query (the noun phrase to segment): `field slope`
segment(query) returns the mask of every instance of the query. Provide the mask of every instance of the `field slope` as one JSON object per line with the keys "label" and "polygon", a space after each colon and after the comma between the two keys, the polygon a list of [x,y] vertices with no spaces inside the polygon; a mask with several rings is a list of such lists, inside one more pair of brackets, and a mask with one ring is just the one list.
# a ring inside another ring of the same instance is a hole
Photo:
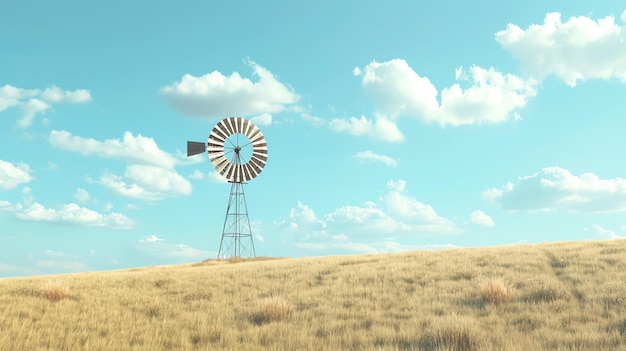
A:
{"label": "field slope", "polygon": [[68,275],[1,279],[0,284],[0,350],[387,350],[626,350],[626,240],[510,246],[505,247],[355,256],[314,258],[208,261],[196,264]]}

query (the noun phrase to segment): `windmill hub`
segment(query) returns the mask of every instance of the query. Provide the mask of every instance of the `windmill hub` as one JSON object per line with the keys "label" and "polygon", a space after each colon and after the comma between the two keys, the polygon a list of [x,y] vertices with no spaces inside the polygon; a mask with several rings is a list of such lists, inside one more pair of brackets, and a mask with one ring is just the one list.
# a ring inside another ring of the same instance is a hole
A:
{"label": "windmill hub", "polygon": [[230,117],[218,122],[209,135],[208,143],[193,142],[187,141],[187,157],[207,151],[210,160],[217,172],[231,183],[231,188],[218,255],[218,258],[241,257],[254,257],[255,253],[245,197],[243,189],[243,184],[259,175],[265,166],[267,159],[267,144],[263,134],[258,127],[250,121],[240,117]]}

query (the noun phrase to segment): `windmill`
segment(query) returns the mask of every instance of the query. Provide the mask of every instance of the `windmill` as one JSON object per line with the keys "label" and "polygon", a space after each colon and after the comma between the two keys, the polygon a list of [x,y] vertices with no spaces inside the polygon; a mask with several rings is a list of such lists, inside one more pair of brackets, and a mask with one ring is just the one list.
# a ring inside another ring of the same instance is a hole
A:
{"label": "windmill", "polygon": [[265,166],[267,159],[267,144],[264,136],[260,129],[249,120],[239,117],[229,117],[218,122],[211,132],[207,143],[187,141],[187,157],[207,151],[209,159],[217,172],[231,183],[231,187],[218,255],[218,259],[234,257],[255,257],[255,252],[243,186],[247,182],[259,175]]}

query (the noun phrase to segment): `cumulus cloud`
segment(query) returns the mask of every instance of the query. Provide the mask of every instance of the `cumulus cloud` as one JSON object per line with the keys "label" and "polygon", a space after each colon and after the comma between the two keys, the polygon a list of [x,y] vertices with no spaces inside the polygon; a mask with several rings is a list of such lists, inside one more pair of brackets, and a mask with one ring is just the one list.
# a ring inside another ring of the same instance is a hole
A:
{"label": "cumulus cloud", "polygon": [[597,20],[584,16],[572,17],[563,23],[560,13],[555,12],[546,14],[543,24],[532,24],[525,30],[514,24],[509,24],[505,30],[500,31],[495,34],[496,41],[516,58],[520,60],[523,72],[538,79],[542,79],[549,75],[555,75],[571,86],[575,86],[577,82],[592,79],[605,79],[616,78],[625,83],[626,79],[626,26],[616,24],[612,15]]}
{"label": "cumulus cloud", "polygon": [[76,204],[71,203],[55,208],[47,208],[37,202],[35,202],[28,207],[15,213],[16,217],[22,220],[40,222],[49,222],[90,227],[107,227],[119,229],[127,229],[133,226],[133,221],[121,213],[116,213],[102,214],[90,209],[82,207]]}
{"label": "cumulus cloud", "polygon": [[297,206],[291,209],[289,215],[290,225],[293,229],[302,225],[308,226],[312,224],[320,224],[322,228],[324,226],[323,222],[319,221],[313,210],[308,206],[304,204],[300,201],[298,201]]}
{"label": "cumulus cloud", "polygon": [[372,138],[390,142],[398,142],[404,140],[404,135],[399,130],[395,122],[382,115],[377,115],[374,120],[361,116],[360,118],[352,117],[348,119],[334,119],[329,122],[330,128],[338,132],[344,132],[356,136],[366,135]]}
{"label": "cumulus cloud", "polygon": [[359,252],[386,252],[406,250],[418,247],[410,245],[402,244],[396,237],[412,237],[459,233],[462,230],[449,220],[437,214],[432,207],[421,202],[407,194],[405,180],[387,182],[387,192],[380,197],[377,202],[368,201],[361,205],[346,205],[322,216],[318,216],[311,207],[299,201],[296,207],[291,209],[288,218],[274,223],[288,233],[295,236],[296,246],[309,249],[318,249],[339,248]]}
{"label": "cumulus cloud", "polygon": [[145,137],[140,134],[134,135],[130,132],[125,132],[122,139],[108,139],[101,141],[91,138],[86,138],[72,135],[70,132],[64,130],[60,131],[54,130],[49,134],[49,141],[52,146],[64,150],[77,152],[83,155],[94,155],[105,158],[120,158],[126,160],[130,163],[136,163],[152,165],[170,169],[176,165],[177,161],[172,155],[160,149],[154,139],[149,137]]}
{"label": "cumulus cloud", "polygon": [[401,117],[412,117],[427,123],[435,123],[441,126],[450,125],[454,126],[487,123],[497,123],[520,117],[515,111],[525,106],[529,98],[535,96],[537,83],[534,79],[525,80],[512,74],[504,74],[492,68],[487,69],[472,65],[467,72],[461,67],[456,70],[455,75],[458,82],[441,90],[441,101],[438,101],[438,90],[428,78],[420,76],[401,58],[380,63],[375,61],[365,66],[362,85],[367,94],[372,98],[380,113],[390,116],[391,120]]}
{"label": "cumulus cloud", "polygon": [[35,96],[41,92],[38,90],[31,90],[18,88],[7,84],[7,85],[0,87],[0,112],[1,112],[11,107],[19,105],[22,100],[26,100]]}
{"label": "cumulus cloud", "polygon": [[491,217],[480,210],[476,210],[471,213],[470,220],[472,221],[470,222],[480,225],[488,227],[492,227],[496,225]]}
{"label": "cumulus cloud", "polygon": [[161,93],[171,106],[186,115],[210,119],[221,119],[232,115],[241,116],[251,116],[266,113],[279,113],[298,101],[300,97],[289,87],[277,80],[275,76],[268,70],[252,61],[246,61],[247,65],[252,68],[256,81],[241,77],[239,73],[235,72],[228,77],[217,71],[198,77],[187,74],[183,76],[181,80],[161,89]]}
{"label": "cumulus cloud", "polygon": [[604,240],[608,240],[623,239],[624,237],[618,235],[612,230],[606,229],[598,225],[592,225],[591,227],[585,228],[585,231],[592,234],[594,239]]}
{"label": "cumulus cloud", "polygon": [[0,112],[14,106],[19,106],[22,111],[22,115],[17,122],[18,127],[23,128],[29,127],[33,122],[36,115],[45,113],[53,104],[62,103],[84,103],[92,100],[89,90],[80,89],[73,91],[63,90],[58,87],[54,86],[49,87],[43,91],[36,89],[24,89],[15,87],[8,84],[0,88]]}
{"label": "cumulus cloud", "polygon": [[88,90],[81,89],[73,91],[65,91],[56,86],[52,86],[44,90],[39,96],[42,100],[51,103],[81,103],[88,102],[92,100],[90,93]]}
{"label": "cumulus cloud", "polygon": [[20,184],[27,183],[31,181],[33,177],[29,174],[32,172],[28,164],[22,163],[14,164],[0,159],[0,190],[6,190],[13,189]]}
{"label": "cumulus cloud", "polygon": [[124,177],[107,172],[101,176],[98,182],[119,195],[131,198],[154,201],[172,197],[187,195],[191,193],[192,187],[189,181],[176,172],[175,167],[180,162],[172,155],[160,149],[154,139],[140,135],[135,136],[129,132],[125,132],[122,139],[108,139],[103,141],[75,136],[66,131],[58,131],[54,130],[50,133],[49,141],[52,146],[66,150],[80,153],[84,155],[93,155],[105,158],[116,158],[125,160],[127,165]]}
{"label": "cumulus cloud", "polygon": [[46,112],[51,106],[47,103],[41,100],[34,98],[32,98],[27,101],[20,104],[23,113],[21,118],[17,122],[18,127],[22,128],[26,128],[30,126],[33,122],[34,118],[37,114],[42,114]]}
{"label": "cumulus cloud", "polygon": [[174,171],[149,165],[128,165],[124,177],[109,173],[102,175],[98,182],[114,192],[120,195],[131,198],[153,201],[160,200],[171,197],[188,195],[192,192],[192,187],[189,181]]}
{"label": "cumulus cloud", "polygon": [[518,210],[539,211],[562,210],[577,212],[605,212],[626,211],[626,180],[621,178],[609,179],[601,179],[593,173],[585,173],[578,176],[571,174],[568,170],[557,167],[547,167],[532,175],[520,177],[515,183],[509,182],[501,188],[490,188],[482,193],[483,198],[493,202],[508,210]]}
{"label": "cumulus cloud", "polygon": [[383,204],[385,204],[391,217],[401,224],[399,229],[410,232],[452,233],[459,232],[459,229],[451,222],[447,219],[438,215],[430,205],[427,205],[410,196],[406,195],[406,181],[402,180],[390,181],[387,184],[389,190],[387,194],[383,195],[380,199]]}
{"label": "cumulus cloud", "polygon": [[382,163],[390,167],[396,167],[398,163],[396,160],[388,156],[375,153],[369,150],[365,151],[357,152],[353,157],[362,162],[370,161]]}

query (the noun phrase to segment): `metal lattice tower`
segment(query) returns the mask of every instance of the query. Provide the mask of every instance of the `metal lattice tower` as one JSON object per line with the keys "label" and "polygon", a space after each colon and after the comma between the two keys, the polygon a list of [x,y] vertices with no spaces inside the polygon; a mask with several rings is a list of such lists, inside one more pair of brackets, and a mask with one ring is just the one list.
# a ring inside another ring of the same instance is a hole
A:
{"label": "metal lattice tower", "polygon": [[245,198],[243,186],[244,183],[232,182],[229,200],[218,254],[218,258],[243,257],[255,257],[255,251]]}
{"label": "metal lattice tower", "polygon": [[263,134],[258,127],[248,120],[238,117],[231,117],[218,122],[211,132],[207,143],[187,141],[187,157],[207,151],[210,159],[217,172],[231,183],[231,189],[217,258],[244,257],[256,257],[243,185],[248,181],[259,175],[265,166],[267,159],[267,144]]}

